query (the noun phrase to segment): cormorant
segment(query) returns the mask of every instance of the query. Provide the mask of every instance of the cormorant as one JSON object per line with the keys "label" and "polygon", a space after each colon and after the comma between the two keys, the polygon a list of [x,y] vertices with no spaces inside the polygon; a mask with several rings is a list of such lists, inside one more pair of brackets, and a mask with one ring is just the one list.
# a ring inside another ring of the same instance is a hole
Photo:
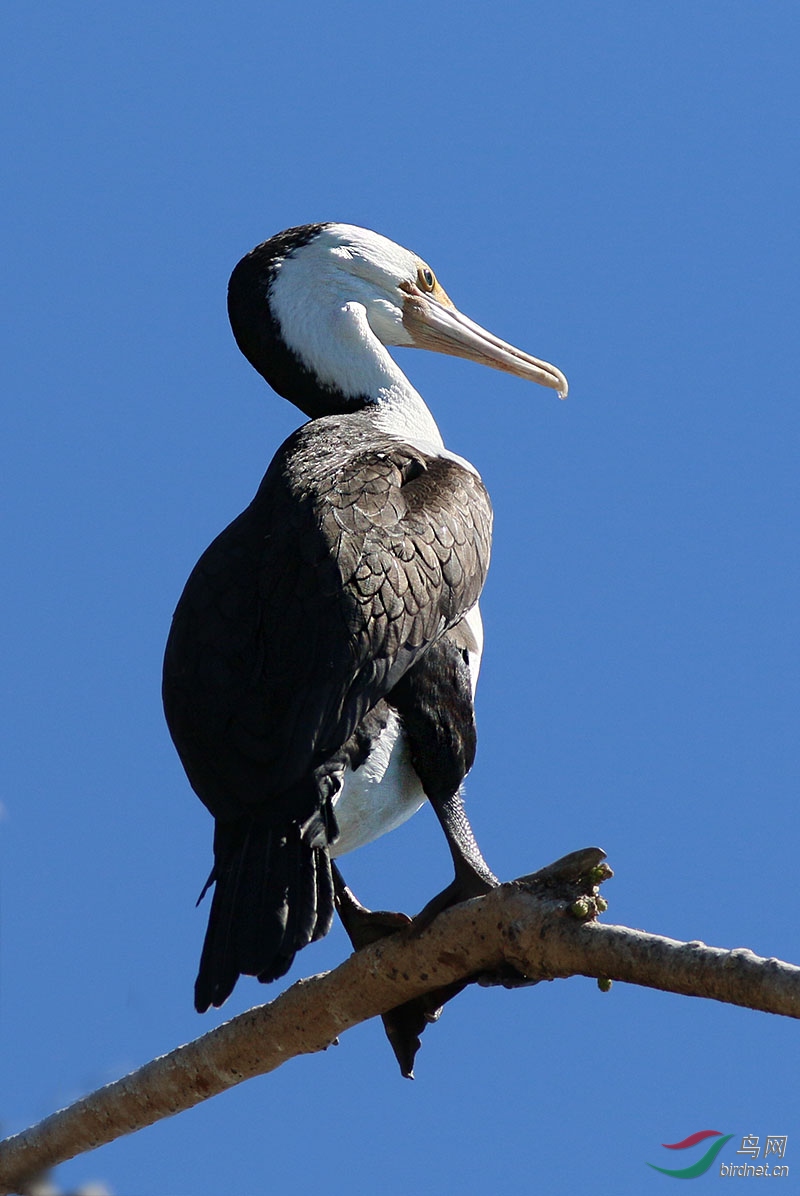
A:
{"label": "cormorant", "polygon": [[348,895],[331,861],[403,823],[428,798],[443,828],[453,857],[456,878],[422,912],[423,923],[447,905],[485,892],[497,883],[476,844],[462,804],[461,787],[475,755],[474,693],[483,640],[478,601],[489,563],[492,515],[489,499],[475,467],[447,450],[427,405],[388,353],[387,346],[417,347],[462,356],[567,393],[566,378],[555,368],[499,340],[458,312],[423,259],[377,234],[351,225],[323,222],[289,229],[258,246],[238,263],[229,281],[228,306],[234,337],[243,354],[270,385],[310,417],[277,451],[251,504],[205,551],[187,582],[174,615],[164,663],[163,696],[169,728],[192,787],[216,819],[211,913],[194,994],[197,1011],[223,1004],[242,973],[270,982],[287,972],[297,951],[329,930],[337,885],[342,905]]}

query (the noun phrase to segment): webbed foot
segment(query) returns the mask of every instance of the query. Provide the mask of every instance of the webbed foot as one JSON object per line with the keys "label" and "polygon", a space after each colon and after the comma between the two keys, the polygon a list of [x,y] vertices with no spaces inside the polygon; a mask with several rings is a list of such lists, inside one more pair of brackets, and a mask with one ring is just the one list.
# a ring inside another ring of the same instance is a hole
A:
{"label": "webbed foot", "polygon": [[[444,1004],[466,986],[467,981],[428,993],[404,1003],[384,1013],[382,1017],[385,1032],[404,1077],[413,1079],[413,1068],[415,1057],[420,1046],[420,1036],[426,1027],[438,1019]],[[387,911],[371,911],[360,902],[345,883],[337,866],[333,865],[336,906],[345,929],[355,950],[360,949],[411,925],[412,919],[404,913]]]}
{"label": "webbed foot", "polygon": [[484,896],[500,883],[491,873],[484,875],[472,869],[461,868],[452,883],[436,896],[412,919],[412,933],[420,933],[444,910],[473,898]]}

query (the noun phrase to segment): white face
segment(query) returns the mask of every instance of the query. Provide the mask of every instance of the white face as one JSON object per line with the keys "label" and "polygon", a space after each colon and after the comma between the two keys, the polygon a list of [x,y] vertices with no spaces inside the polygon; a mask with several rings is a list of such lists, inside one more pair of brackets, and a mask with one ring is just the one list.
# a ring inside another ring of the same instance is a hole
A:
{"label": "white face", "polygon": [[335,321],[346,305],[355,304],[363,309],[372,332],[383,345],[413,345],[413,340],[403,326],[403,295],[399,284],[415,282],[422,263],[417,256],[376,233],[352,225],[330,224],[310,242],[280,264],[271,293],[272,308],[280,323],[287,342],[306,357],[315,339],[313,329],[314,323]]}

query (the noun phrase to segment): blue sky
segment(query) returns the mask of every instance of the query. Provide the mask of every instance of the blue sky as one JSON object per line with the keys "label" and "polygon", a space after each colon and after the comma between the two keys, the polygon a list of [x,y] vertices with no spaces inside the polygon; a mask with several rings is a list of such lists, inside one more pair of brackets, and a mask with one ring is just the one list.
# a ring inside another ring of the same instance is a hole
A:
{"label": "blue sky", "polygon": [[[615,868],[607,920],[796,961],[798,490],[798,8],[780,3],[365,4],[109,4],[10,0],[0,19],[6,66],[1,107],[9,181],[1,197],[7,303],[0,336],[6,377],[0,436],[3,492],[2,931],[0,1121],[9,1133],[274,993],[245,980],[222,1012],[198,1018],[191,991],[207,914],[193,903],[210,865],[211,820],[190,791],[163,725],[159,695],[161,653],[174,603],[199,552],[250,499],[275,448],[301,419],[240,358],[227,326],[225,292],[229,270],[251,246],[288,225],[327,218],[368,225],[423,255],[460,308],[501,336],[561,366],[571,380],[570,400],[464,362],[409,352],[397,356],[434,411],[450,448],[476,462],[496,504],[496,551],[483,605],[487,639],[479,696],[479,756],[468,787],[468,808],[485,856],[506,879],[596,842]],[[676,1165],[659,1146],[698,1131],[788,1135],[786,1162],[798,1168],[797,1025],[786,1020],[617,984],[609,995],[576,978],[517,993],[467,991],[426,1034],[414,1084],[401,1080],[377,1024],[357,1028],[331,1049],[61,1168],[62,1186],[101,1178],[116,1196],[190,1196],[314,1189],[340,1194],[603,1190],[621,1195],[668,1189],[672,1181],[644,1164]],[[427,810],[402,830],[347,860],[347,879],[368,904],[416,911],[450,878],[445,844]],[[300,957],[290,979],[337,965],[349,949],[340,928]]]}

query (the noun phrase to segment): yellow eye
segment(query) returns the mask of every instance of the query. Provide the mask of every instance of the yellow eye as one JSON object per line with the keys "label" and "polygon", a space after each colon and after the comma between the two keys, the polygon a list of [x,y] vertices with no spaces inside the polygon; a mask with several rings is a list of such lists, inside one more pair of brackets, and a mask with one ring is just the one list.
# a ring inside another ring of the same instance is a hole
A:
{"label": "yellow eye", "polygon": [[418,274],[417,278],[419,287],[424,291],[429,292],[433,291],[436,284],[436,280],[434,275],[430,268],[422,264],[418,269]]}

